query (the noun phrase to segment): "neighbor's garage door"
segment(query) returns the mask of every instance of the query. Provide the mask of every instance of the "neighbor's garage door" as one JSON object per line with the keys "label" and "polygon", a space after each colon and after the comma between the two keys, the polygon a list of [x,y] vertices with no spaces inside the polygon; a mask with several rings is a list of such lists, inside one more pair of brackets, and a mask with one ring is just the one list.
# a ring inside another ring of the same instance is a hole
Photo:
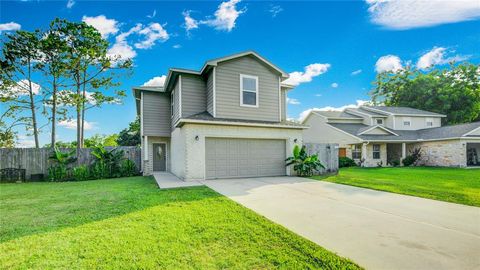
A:
{"label": "neighbor's garage door", "polygon": [[240,139],[224,138],[206,138],[206,179],[242,177],[275,176],[286,175],[285,162],[285,140]]}

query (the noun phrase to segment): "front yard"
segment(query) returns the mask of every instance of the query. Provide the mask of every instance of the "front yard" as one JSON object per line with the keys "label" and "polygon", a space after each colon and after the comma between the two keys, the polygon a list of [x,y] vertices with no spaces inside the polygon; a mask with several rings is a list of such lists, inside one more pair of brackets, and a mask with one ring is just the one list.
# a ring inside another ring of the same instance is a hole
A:
{"label": "front yard", "polygon": [[322,176],[314,176],[313,179],[373,189],[415,196],[456,203],[475,206],[480,206],[480,169],[474,169],[444,168],[420,167],[408,167],[400,168],[344,168],[340,170],[338,175],[328,177]]}
{"label": "front yard", "polygon": [[52,183],[0,184],[0,269],[90,269],[95,268],[108,269],[220,269],[317,269],[358,269],[356,265],[275,224],[206,187],[168,190],[159,190],[153,179],[144,177],[78,182]]}

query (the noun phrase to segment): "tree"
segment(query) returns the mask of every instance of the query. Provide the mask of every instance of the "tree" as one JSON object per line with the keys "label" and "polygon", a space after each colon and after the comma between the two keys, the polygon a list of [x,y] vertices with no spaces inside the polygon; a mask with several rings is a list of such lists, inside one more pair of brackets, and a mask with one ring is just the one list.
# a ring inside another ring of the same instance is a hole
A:
{"label": "tree", "polygon": [[119,134],[117,141],[118,145],[123,146],[137,146],[141,144],[140,131],[140,120],[137,116],[137,119],[130,123],[128,128],[122,130]]}
{"label": "tree", "polygon": [[[34,138],[36,148],[39,148],[39,130],[36,111],[38,100],[37,96],[40,91],[40,86],[32,82],[33,71],[35,70],[34,63],[40,59],[40,38],[39,31],[32,32],[22,31],[17,31],[13,34],[7,34],[5,42],[2,51],[2,71],[0,75],[1,87],[0,99],[2,103],[8,104],[7,112],[11,112],[10,115],[15,122],[25,126],[27,131],[32,131]],[[29,117],[23,116],[23,111],[28,111]]]}
{"label": "tree", "polygon": [[445,123],[450,124],[465,123],[480,120],[480,66],[468,63],[456,65],[452,63],[448,69],[431,69],[423,71],[409,67],[395,72],[386,72],[378,74],[371,95],[374,103],[383,103],[388,106],[405,106],[435,112],[447,115]]}

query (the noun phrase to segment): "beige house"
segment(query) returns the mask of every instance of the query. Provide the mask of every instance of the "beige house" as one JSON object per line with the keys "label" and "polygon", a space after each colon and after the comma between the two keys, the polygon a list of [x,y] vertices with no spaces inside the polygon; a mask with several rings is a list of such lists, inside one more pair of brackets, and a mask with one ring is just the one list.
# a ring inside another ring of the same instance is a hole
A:
{"label": "beige house", "polygon": [[286,121],[286,94],[293,86],[283,83],[289,75],[252,50],[242,53],[207,61],[199,71],[174,68],[170,69],[163,87],[137,87],[133,89],[137,107],[137,113],[141,119],[142,154],[143,162],[142,170],[145,175],[165,171],[170,172],[185,180],[197,180],[236,177],[246,177],[286,175],[290,173],[285,166],[285,158],[290,155],[294,144],[302,144],[302,131],[307,126]]}
{"label": "beige house", "polygon": [[441,119],[446,116],[436,113],[404,107],[370,106],[362,106],[358,108],[349,108],[342,111],[312,111],[301,123],[311,127],[303,132],[303,140],[307,143],[339,143],[339,155],[351,158],[365,167],[388,166],[405,158],[414,148],[421,148],[422,157],[418,164],[429,166],[446,166],[457,167],[480,166],[480,122],[448,126],[441,126]]}

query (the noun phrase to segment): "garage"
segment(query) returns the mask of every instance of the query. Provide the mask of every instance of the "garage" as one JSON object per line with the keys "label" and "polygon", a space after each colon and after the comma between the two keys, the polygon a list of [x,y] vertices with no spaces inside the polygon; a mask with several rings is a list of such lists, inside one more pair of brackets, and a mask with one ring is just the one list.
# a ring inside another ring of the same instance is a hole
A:
{"label": "garage", "polygon": [[206,138],[205,145],[206,179],[227,178],[252,177],[271,176],[278,176],[286,174],[285,162],[286,154],[286,141],[277,139],[255,139],[233,138]]}

